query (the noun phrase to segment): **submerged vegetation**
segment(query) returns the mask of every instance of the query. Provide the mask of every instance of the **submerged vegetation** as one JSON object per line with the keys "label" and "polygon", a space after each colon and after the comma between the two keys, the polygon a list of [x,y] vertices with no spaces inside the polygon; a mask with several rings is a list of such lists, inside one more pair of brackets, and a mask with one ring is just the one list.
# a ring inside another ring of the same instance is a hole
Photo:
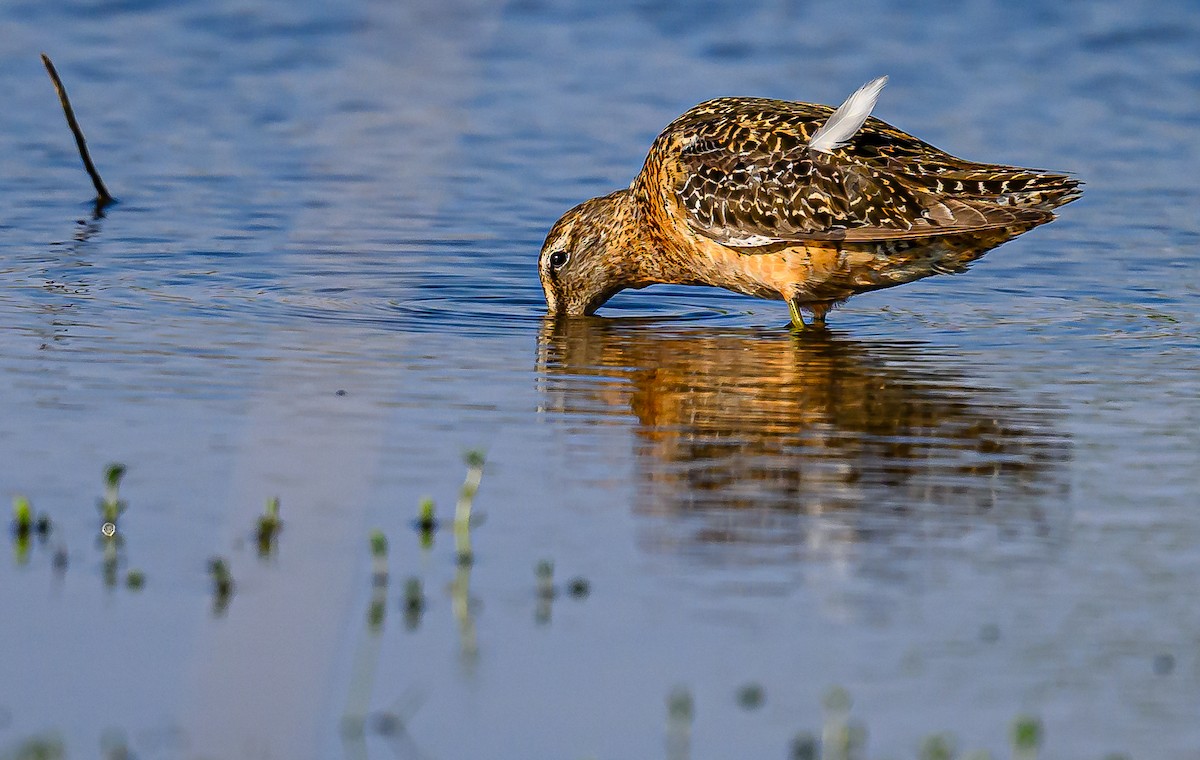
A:
{"label": "submerged vegetation", "polygon": [[14,535],[18,538],[26,538],[31,534],[33,527],[32,509],[27,498],[23,496],[14,497],[13,509],[14,513],[12,528]]}
{"label": "submerged vegetation", "polygon": [[[102,563],[104,583],[109,589],[117,586],[120,566],[124,558],[123,552],[125,544],[124,535],[118,531],[118,521],[127,508],[127,503],[120,498],[120,486],[126,472],[126,466],[117,462],[106,467],[104,481],[104,494],[98,503],[101,520],[99,541],[103,556]],[[144,583],[144,576],[139,581],[128,585],[132,589],[140,589]]]}
{"label": "submerged vegetation", "polygon": [[376,529],[371,532],[369,539],[370,550],[372,561],[372,584],[376,586],[386,585],[388,581],[388,540],[382,530]]}
{"label": "submerged vegetation", "polygon": [[127,505],[120,497],[120,485],[126,472],[126,466],[117,462],[107,467],[105,473],[105,493],[98,506],[102,518],[101,531],[105,537],[111,537],[117,532],[117,523],[120,516],[126,509]]}
{"label": "submerged vegetation", "polygon": [[415,630],[419,627],[426,603],[422,580],[418,577],[411,577],[406,580],[403,600],[404,616],[406,628],[411,631]]}
{"label": "submerged vegetation", "polygon": [[131,590],[137,591],[142,589],[145,584],[145,576],[143,572],[136,569],[131,569],[126,575],[126,586]]}
{"label": "submerged vegetation", "polygon": [[591,592],[591,586],[590,582],[587,578],[580,576],[576,576],[569,581],[567,585],[567,592],[570,597],[577,599],[583,599],[588,597]]}
{"label": "submerged vegetation", "polygon": [[[823,697],[824,721],[819,734],[806,731],[799,732],[792,741],[789,754],[790,760],[869,760],[867,726],[863,723],[850,717],[852,701],[848,692],[840,687],[831,687]],[[942,732],[928,735],[920,742],[913,755],[918,760],[993,760],[993,755],[986,750],[979,749],[960,752],[955,734]],[[1043,741],[1041,720],[1031,716],[1020,716],[1013,722],[1010,732],[1011,760],[1036,760]],[[739,693],[739,702],[745,694],[746,686]],[[890,751],[888,756],[896,757],[895,751]],[[900,753],[902,758],[910,753]]]}
{"label": "submerged vegetation", "polygon": [[235,590],[235,583],[226,560],[219,556],[213,556],[208,563],[208,570],[211,582],[213,599],[212,604],[213,614],[219,616],[224,613]]}
{"label": "submerged vegetation", "polygon": [[435,513],[435,503],[433,499],[427,496],[420,499],[418,517],[413,524],[419,534],[422,548],[427,549],[432,547],[435,534],[439,526]]}
{"label": "submerged vegetation", "polygon": [[459,564],[471,564],[474,559],[470,537],[473,504],[482,479],[485,457],[480,450],[471,450],[463,456],[468,470],[455,507],[454,530],[456,552]]}
{"label": "submerged vegetation", "polygon": [[[424,700],[413,691],[394,701],[391,708],[372,713],[369,708],[374,669],[378,655],[378,637],[373,634],[357,654],[347,709],[342,722],[343,739],[352,744],[362,744],[368,731],[381,736],[401,736]],[[823,724],[817,732],[798,731],[783,756],[791,760],[867,760],[880,756],[869,753],[867,725],[849,717],[851,702],[848,692],[839,687],[832,687],[823,700]],[[688,760],[692,755],[692,735],[697,718],[696,697],[688,687],[676,686],[666,696],[666,760]],[[917,760],[1000,760],[989,751],[980,749],[960,751],[957,738],[950,732],[929,734],[914,748],[907,752],[891,749],[881,756]],[[1013,760],[1037,760],[1043,741],[1043,730],[1041,720],[1032,716],[1021,716],[1014,720],[1009,733],[1009,757]],[[48,733],[26,739],[0,755],[0,760],[53,760],[67,756],[66,746],[56,734]],[[738,700],[744,709],[755,709],[763,704],[764,694],[760,685],[747,683],[738,692]],[[128,746],[120,735],[114,734],[103,741],[105,758],[132,757]],[[1126,754],[1108,754],[1101,760],[1130,760]]]}
{"label": "submerged vegetation", "polygon": [[[342,736],[350,743],[365,742],[368,731],[387,736],[400,735],[419,706],[370,713],[371,695],[387,613],[390,572],[388,535],[380,528],[368,533],[371,586],[364,637],[356,657]],[[466,674],[472,673],[480,655],[470,584],[475,559],[470,535],[476,519],[473,504],[482,480],[484,457],[477,451],[465,455],[467,473],[456,504],[454,519],[454,576],[448,588],[453,615],[458,625],[460,657]],[[823,698],[824,723],[818,732],[799,731],[781,755],[795,760],[870,760],[866,724],[851,717],[852,701],[848,692],[835,686]],[[124,535],[117,525],[129,507],[119,494],[126,467],[115,463],[105,469],[103,497],[98,502],[102,523],[98,541],[102,549],[102,568],[106,586],[116,587],[124,554]],[[666,757],[672,760],[686,760],[691,756],[697,699],[690,688],[676,687],[666,698]],[[591,594],[591,581],[577,574],[560,587],[555,581],[555,561],[545,557],[534,564],[535,625],[550,624],[553,604],[562,593],[578,601]],[[12,536],[18,547],[18,560],[32,538],[48,538],[52,524],[48,515],[35,513],[28,498],[19,495],[13,499]],[[952,733],[934,733],[924,738],[912,752],[916,760],[993,760],[986,750],[960,751],[958,741]],[[1013,722],[1010,732],[1011,760],[1037,760],[1044,740],[1043,724],[1037,717],[1021,716]],[[398,600],[406,631],[417,632],[429,607],[425,580],[420,574],[407,577]],[[225,615],[236,588],[228,558],[217,555],[207,562],[214,616]],[[272,497],[257,519],[254,537],[260,557],[273,553],[282,527],[279,498]],[[0,760],[65,757],[66,748],[56,736],[49,734],[28,739],[0,756]],[[429,549],[438,526],[433,499],[424,496],[419,502],[417,519],[413,521],[422,550]],[[766,703],[766,691],[760,683],[749,681],[734,689],[734,704],[748,712],[758,711]],[[146,585],[146,573],[132,568],[124,574],[124,585],[133,592]],[[55,554],[55,564],[66,568],[66,551]]]}
{"label": "submerged vegetation", "polygon": [[67,757],[67,750],[62,738],[55,733],[44,733],[24,739],[16,744],[9,750],[0,752],[0,760],[60,760]]}
{"label": "submerged vegetation", "polygon": [[280,516],[280,500],[277,496],[267,501],[264,513],[258,519],[255,536],[260,558],[270,556],[275,547],[276,539],[282,527],[282,522]]}
{"label": "submerged vegetation", "polygon": [[23,564],[28,560],[32,539],[35,537],[44,544],[49,537],[52,530],[52,524],[49,517],[45,513],[35,516],[32,507],[28,498],[22,495],[16,495],[13,500],[13,507],[14,515],[11,527],[15,556],[18,564]]}

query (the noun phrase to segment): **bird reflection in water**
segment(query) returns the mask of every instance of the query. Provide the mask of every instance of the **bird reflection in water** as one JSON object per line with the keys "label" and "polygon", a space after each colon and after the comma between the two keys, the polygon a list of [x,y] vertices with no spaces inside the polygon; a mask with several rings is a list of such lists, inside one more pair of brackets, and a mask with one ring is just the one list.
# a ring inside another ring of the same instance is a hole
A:
{"label": "bird reflection in water", "polygon": [[635,511],[667,518],[649,541],[655,545],[685,543],[692,547],[730,543],[812,548],[820,517],[837,517],[832,543],[958,540],[973,529],[988,525],[1002,536],[1040,541],[1063,533],[1070,441],[1057,429],[1054,411],[1024,404],[1010,392],[979,386],[954,368],[953,361],[917,344],[858,342],[827,332],[796,336],[781,330],[674,328],[593,319],[546,320],[540,333],[539,352],[543,410],[553,418],[632,419],[635,441]]}

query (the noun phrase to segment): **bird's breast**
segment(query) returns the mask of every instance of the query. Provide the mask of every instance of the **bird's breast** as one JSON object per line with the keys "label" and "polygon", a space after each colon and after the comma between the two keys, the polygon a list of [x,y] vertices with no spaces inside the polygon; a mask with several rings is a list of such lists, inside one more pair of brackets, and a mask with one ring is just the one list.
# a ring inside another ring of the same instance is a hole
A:
{"label": "bird's breast", "polygon": [[774,246],[767,250],[734,249],[697,235],[691,242],[695,260],[695,268],[705,283],[762,298],[790,300],[806,292],[813,283],[825,281],[834,273],[842,271],[846,265],[845,254],[836,243],[809,243]]}

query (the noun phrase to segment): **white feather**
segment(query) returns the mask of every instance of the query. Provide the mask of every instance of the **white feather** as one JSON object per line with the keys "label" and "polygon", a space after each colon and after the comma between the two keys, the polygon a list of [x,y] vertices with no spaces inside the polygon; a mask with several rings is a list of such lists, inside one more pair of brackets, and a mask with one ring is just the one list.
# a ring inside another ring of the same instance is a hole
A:
{"label": "white feather", "polygon": [[725,245],[731,247],[757,247],[782,242],[780,238],[754,234],[738,237],[730,237],[721,241]]}
{"label": "white feather", "polygon": [[846,144],[861,127],[870,115],[883,88],[888,80],[888,76],[882,76],[865,84],[847,98],[830,116],[824,125],[814,134],[809,143],[810,149],[823,152],[830,152]]}

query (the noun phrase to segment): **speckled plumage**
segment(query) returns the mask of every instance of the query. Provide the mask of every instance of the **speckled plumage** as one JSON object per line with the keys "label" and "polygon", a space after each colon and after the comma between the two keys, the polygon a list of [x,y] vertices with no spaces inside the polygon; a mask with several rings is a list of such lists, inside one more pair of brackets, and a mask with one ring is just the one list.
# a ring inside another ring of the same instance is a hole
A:
{"label": "speckled plumage", "polygon": [[1080,196],[1079,182],[1063,174],[960,160],[872,116],[839,148],[816,150],[809,143],[835,110],[829,106],[754,98],[723,98],[699,104],[676,119],[655,140],[642,170],[629,188],[572,208],[551,230],[542,249],[540,272],[550,312],[589,315],[618,290],[662,283],[715,285],[753,296],[788,300],[794,321],[801,323],[799,308],[810,310],[819,322],[830,307],[854,294],[912,281],[932,274],[958,272],[989,249],[1054,218],[1051,210]]}

